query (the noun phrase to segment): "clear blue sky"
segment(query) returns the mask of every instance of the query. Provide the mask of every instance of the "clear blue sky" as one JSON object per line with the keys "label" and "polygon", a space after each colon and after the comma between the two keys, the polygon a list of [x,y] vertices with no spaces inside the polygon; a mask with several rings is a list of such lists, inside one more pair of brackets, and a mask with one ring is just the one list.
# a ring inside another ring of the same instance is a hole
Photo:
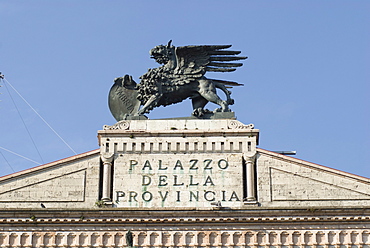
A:
{"label": "clear blue sky", "polygon": [[[150,68],[159,66],[149,58],[148,50],[157,45],[166,44],[171,38],[174,46],[212,44],[230,44],[249,58],[237,72],[212,74],[212,76],[244,83],[244,87],[234,88],[233,95],[236,102],[232,108],[239,120],[246,124],[253,123],[260,131],[260,147],[269,150],[296,150],[298,158],[370,178],[370,129],[369,124],[370,82],[370,1],[353,0],[267,1],[193,1],[120,1],[70,0],[56,1],[0,0],[0,69],[9,81],[27,101],[78,154],[98,148],[96,133],[106,124],[111,125],[116,123],[107,106],[107,95],[115,77],[130,73],[136,80]],[[0,148],[0,176],[38,165],[13,154],[3,149],[14,152],[40,163],[58,160],[74,154],[44,123],[11,88],[2,84],[0,91]],[[148,116],[152,119],[167,117],[190,116],[192,106],[188,100],[182,104],[156,109]],[[23,123],[12,100],[11,95],[22,115]],[[33,144],[37,146],[40,156]]]}

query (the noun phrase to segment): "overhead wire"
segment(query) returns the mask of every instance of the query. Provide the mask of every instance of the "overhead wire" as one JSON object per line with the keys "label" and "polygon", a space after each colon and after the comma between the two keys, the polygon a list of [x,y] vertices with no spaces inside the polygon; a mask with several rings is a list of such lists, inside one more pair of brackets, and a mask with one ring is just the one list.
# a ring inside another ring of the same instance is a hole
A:
{"label": "overhead wire", "polygon": [[2,152],[0,150],[0,153],[7,164],[11,169],[14,173],[15,171],[6,158]]}
{"label": "overhead wire", "polygon": [[[3,158],[7,164],[11,169],[14,173],[15,172],[14,168],[11,166],[9,162],[1,151],[0,152],[0,153]],[[4,77],[4,76],[0,71],[0,83]],[[1,85],[0,85],[1,88],[3,86]]]}
{"label": "overhead wire", "polygon": [[42,162],[43,164],[44,162],[44,161],[36,144],[26,124],[23,118],[21,112],[20,114],[19,108],[18,108],[16,103],[13,98],[12,95],[7,86],[7,84],[4,84],[7,91],[12,101],[15,108],[16,109],[19,116],[22,121],[23,124],[32,142],[34,147],[38,154]]}
{"label": "overhead wire", "polygon": [[[0,149],[4,150],[15,155],[25,159],[32,162],[37,164],[40,165],[42,164],[40,163],[35,161],[19,154],[14,152],[2,147],[0,147]],[[13,169],[11,166],[10,167]]]}
{"label": "overhead wire", "polygon": [[[0,152],[0,153],[3,158],[7,164],[11,169],[14,173],[15,172],[14,168],[11,166],[9,162],[1,151]],[[0,71],[0,83],[4,77],[4,76]],[[1,85],[0,85],[1,88],[3,86]]]}
{"label": "overhead wire", "polygon": [[48,126],[61,141],[76,155],[78,155],[77,154],[73,148],[57,133],[43,117],[31,106],[28,102],[13,86],[6,78],[3,78],[4,82],[6,82],[19,96],[34,112],[44,123]]}

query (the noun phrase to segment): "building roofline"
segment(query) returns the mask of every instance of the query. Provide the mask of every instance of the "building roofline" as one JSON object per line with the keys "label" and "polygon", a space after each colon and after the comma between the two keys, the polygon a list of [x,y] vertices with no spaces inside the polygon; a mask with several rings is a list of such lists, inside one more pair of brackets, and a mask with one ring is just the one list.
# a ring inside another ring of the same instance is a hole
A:
{"label": "building roofline", "polygon": [[48,163],[40,165],[30,168],[20,171],[16,172],[6,175],[0,177],[0,181],[5,180],[24,175],[25,174],[32,173],[32,172],[48,168],[65,163],[66,163],[83,158],[97,154],[100,152],[100,149],[97,149],[83,153],[75,155],[65,158]]}
{"label": "building roofline", "polygon": [[[328,171],[335,174],[339,174],[343,176],[348,176],[358,180],[366,181],[366,182],[370,183],[370,178],[343,171],[326,166],[304,160],[281,154],[274,152],[261,148],[257,148],[257,152],[271,156],[277,157],[286,160],[306,166]],[[91,151],[75,155],[62,159],[51,162],[46,164],[40,165],[27,169],[0,177],[0,181],[9,179],[20,176],[40,170],[48,168],[65,163],[66,163],[83,158],[94,155],[99,154],[100,149],[96,149]]]}
{"label": "building roofline", "polygon": [[260,153],[266,154],[271,156],[278,157],[282,159],[292,161],[290,162],[298,163],[305,166],[311,167],[322,170],[325,170],[332,173],[350,177],[359,180],[366,181],[370,184],[370,178],[369,178],[351,173],[336,169],[326,166],[315,163],[300,159],[270,151],[265,149],[259,148],[256,150]]}

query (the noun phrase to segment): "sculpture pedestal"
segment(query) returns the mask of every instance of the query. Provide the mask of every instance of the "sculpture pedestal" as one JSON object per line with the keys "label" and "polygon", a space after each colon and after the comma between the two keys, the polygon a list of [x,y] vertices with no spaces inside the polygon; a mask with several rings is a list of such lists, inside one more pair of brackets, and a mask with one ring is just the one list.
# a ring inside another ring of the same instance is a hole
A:
{"label": "sculpture pedestal", "polygon": [[[191,119],[166,120],[132,120],[122,121],[112,126],[105,126],[105,130],[99,131],[98,133],[102,156],[107,157],[113,156],[112,169],[111,173],[104,172],[102,181],[110,183],[111,198],[116,207],[141,208],[212,208],[216,207],[239,208],[243,206],[245,201],[250,200],[255,201],[254,158],[258,141],[259,130],[253,129],[253,124],[245,125],[236,120],[230,119],[207,120]],[[104,178],[112,174],[112,181]]]}

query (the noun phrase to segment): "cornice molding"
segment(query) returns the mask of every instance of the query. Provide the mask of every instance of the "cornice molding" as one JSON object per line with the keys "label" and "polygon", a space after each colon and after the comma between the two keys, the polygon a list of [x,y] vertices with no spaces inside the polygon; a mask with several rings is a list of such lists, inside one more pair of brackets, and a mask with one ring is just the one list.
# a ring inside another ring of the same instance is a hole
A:
{"label": "cornice molding", "polygon": [[26,213],[24,211],[21,217],[14,217],[20,213],[13,213],[12,217],[9,213],[4,215],[3,211],[3,216],[9,215],[10,216],[0,219],[0,224],[24,225],[25,224],[43,224],[47,225],[60,224],[106,224],[110,225],[121,224],[146,224],[163,225],[167,224],[172,225],[176,224],[187,225],[192,225],[196,223],[200,225],[211,223],[215,225],[219,225],[226,224],[230,225],[237,224],[253,224],[257,223],[262,224],[289,224],[293,223],[297,224],[320,223],[320,224],[327,223],[339,224],[340,223],[353,223],[370,224],[370,215],[368,210],[342,212],[341,216],[336,212],[324,213],[314,209],[306,210],[309,214],[299,214],[285,213],[287,216],[277,216],[277,213],[267,215],[262,213],[258,215],[245,212],[243,213],[239,212],[236,214],[232,212],[227,212],[228,217],[220,217],[220,211],[216,211],[213,216],[210,212],[207,216],[202,216],[195,212],[182,213],[182,215],[175,216],[175,211],[164,214],[152,213],[153,216],[159,216],[156,218],[146,217],[149,212],[143,211],[140,213],[129,213],[132,211],[127,211],[126,214],[131,216],[130,218],[126,217],[116,218],[117,214],[112,211],[106,212],[102,211],[74,212],[73,216],[56,218],[52,216],[48,217],[44,215],[51,215],[53,214],[40,211],[29,211],[28,214],[31,217],[25,217]]}

